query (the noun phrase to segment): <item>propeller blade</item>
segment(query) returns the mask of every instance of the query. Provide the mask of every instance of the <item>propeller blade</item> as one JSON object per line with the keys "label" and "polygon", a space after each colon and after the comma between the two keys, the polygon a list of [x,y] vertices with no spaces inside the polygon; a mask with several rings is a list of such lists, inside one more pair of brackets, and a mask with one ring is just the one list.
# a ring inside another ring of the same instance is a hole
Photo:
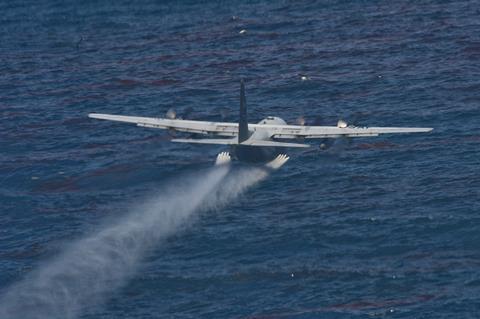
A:
{"label": "propeller blade", "polygon": [[297,125],[304,126],[306,125],[306,120],[304,116],[301,116],[297,118],[295,122]]}
{"label": "propeller blade", "polygon": [[172,108],[170,108],[166,113],[166,118],[171,119],[175,119],[177,114],[176,115],[176,111]]}

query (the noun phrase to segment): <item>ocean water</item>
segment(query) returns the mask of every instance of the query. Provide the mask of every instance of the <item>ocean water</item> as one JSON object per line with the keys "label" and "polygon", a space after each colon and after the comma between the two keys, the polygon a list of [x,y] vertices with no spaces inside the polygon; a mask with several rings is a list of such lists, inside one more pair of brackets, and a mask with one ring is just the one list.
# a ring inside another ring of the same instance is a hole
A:
{"label": "ocean water", "polygon": [[[477,318],[480,314],[480,11],[479,1],[343,1],[107,1],[4,1],[0,3],[0,304],[0,315],[20,304],[7,318],[415,318]],[[356,125],[434,127],[431,133],[336,141],[325,150],[315,143],[311,149],[289,152],[291,159],[278,171],[255,181],[255,168],[235,165],[217,179],[208,178],[216,155],[225,148],[169,143],[169,132],[88,119],[89,112],[162,117],[171,108],[184,117],[194,119],[237,121],[240,77],[246,81],[250,123],[271,115],[293,123],[301,116],[309,123],[335,125],[340,118]],[[84,245],[106,230],[124,229],[131,222],[140,233],[115,242],[121,250]],[[63,288],[48,281],[55,272]],[[172,207],[164,220],[154,214]],[[21,286],[45,289],[22,290]],[[70,298],[59,305],[60,296]]]}

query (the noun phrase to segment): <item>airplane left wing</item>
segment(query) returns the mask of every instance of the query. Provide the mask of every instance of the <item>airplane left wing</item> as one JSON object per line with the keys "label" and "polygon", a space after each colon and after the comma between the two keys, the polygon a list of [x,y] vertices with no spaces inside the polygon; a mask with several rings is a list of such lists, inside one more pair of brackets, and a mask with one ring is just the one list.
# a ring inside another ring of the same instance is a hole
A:
{"label": "airplane left wing", "polygon": [[123,122],[136,124],[138,126],[163,129],[172,129],[177,131],[202,134],[211,134],[221,136],[231,136],[229,137],[237,136],[238,132],[238,123],[215,122],[199,121],[190,120],[172,119],[156,118],[144,117],[128,116],[105,114],[91,113],[87,116],[91,118]]}

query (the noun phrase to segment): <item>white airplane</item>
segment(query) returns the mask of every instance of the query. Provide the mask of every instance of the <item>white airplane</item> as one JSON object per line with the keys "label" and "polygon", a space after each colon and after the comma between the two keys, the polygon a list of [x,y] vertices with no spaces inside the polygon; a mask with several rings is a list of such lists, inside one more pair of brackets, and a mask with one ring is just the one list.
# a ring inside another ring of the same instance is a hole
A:
{"label": "white airplane", "polygon": [[[284,164],[289,159],[284,153],[286,148],[305,148],[311,146],[304,143],[305,140],[312,139],[338,138],[345,137],[370,137],[382,134],[413,133],[428,132],[433,130],[432,128],[398,127],[358,127],[349,125],[343,120],[338,121],[337,126],[320,126],[288,125],[282,118],[269,116],[256,124],[248,124],[247,119],[247,113],[244,82],[241,80],[240,99],[240,114],[238,123],[200,121],[169,118],[155,118],[92,113],[87,116],[91,118],[131,123],[144,127],[162,129],[213,136],[222,138],[211,138],[195,139],[175,138],[170,141],[174,142],[228,145],[234,157],[240,161],[260,163],[270,161],[266,166],[274,169]],[[222,151],[217,158],[217,163],[222,164],[230,161],[230,154]],[[294,144],[288,140],[295,140]]]}

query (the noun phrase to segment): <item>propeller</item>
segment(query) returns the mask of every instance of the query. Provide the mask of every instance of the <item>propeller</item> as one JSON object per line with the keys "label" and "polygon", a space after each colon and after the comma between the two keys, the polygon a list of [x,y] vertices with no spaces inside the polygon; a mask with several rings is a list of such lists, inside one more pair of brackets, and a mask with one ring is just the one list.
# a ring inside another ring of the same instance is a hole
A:
{"label": "propeller", "polygon": [[167,119],[175,119],[177,114],[176,115],[176,111],[172,108],[170,108],[166,113],[166,115],[165,115]]}
{"label": "propeller", "polygon": [[299,117],[295,120],[295,124],[297,125],[304,126],[306,125],[306,120],[304,116],[303,115]]}
{"label": "propeller", "polygon": [[[350,127],[354,127],[365,126],[361,124],[366,118],[367,114],[359,111],[358,111],[348,116],[349,120],[341,119],[337,122],[337,127],[342,128]],[[344,150],[349,147],[353,144],[353,138],[349,137],[343,137],[339,139],[338,147],[338,151],[340,151]]]}
{"label": "propeller", "polygon": [[317,115],[313,120],[309,120],[305,115],[300,115],[295,121],[296,124],[299,125],[303,126],[307,125],[312,126],[318,126],[325,125],[327,124],[323,123],[323,119],[322,117]]}
{"label": "propeller", "polygon": [[[322,150],[327,150],[333,148],[335,153],[339,152],[349,147],[352,143],[352,138],[344,137],[339,139],[327,138],[320,140],[319,148]],[[361,126],[359,123],[365,118],[367,114],[360,112],[356,112],[349,116],[349,120],[341,118],[337,121],[336,126],[339,128],[346,128],[350,126]],[[309,120],[305,115],[300,115],[295,121],[296,125],[306,126],[304,125],[313,126],[330,126],[333,124],[330,120],[326,121],[322,116],[316,116],[313,120]]]}
{"label": "propeller", "polygon": [[221,121],[227,121],[230,117],[231,110],[228,108],[221,106],[219,107],[218,107],[213,110],[215,115],[220,117]]}
{"label": "propeller", "polygon": [[192,115],[194,111],[193,107],[190,106],[186,108],[180,116],[179,118],[182,119],[192,119]]}
{"label": "propeller", "polygon": [[[309,120],[306,116],[302,115],[295,120],[295,124],[302,126],[323,126],[327,125],[322,117],[317,115],[313,120]],[[320,149],[325,150],[329,148],[334,144],[335,140],[330,138],[320,139],[320,143],[319,145]]]}
{"label": "propeller", "polygon": [[180,114],[178,114],[176,110],[173,108],[171,108],[166,112],[165,117],[169,119],[190,119],[193,112],[193,108],[192,107],[188,107]]}
{"label": "propeller", "polygon": [[337,127],[340,128],[346,128],[348,127],[348,123],[344,120],[343,119],[339,119],[337,123]]}
{"label": "propeller", "polygon": [[[186,107],[181,114],[177,113],[177,111],[173,108],[169,108],[167,112],[165,114],[165,118],[170,119],[183,119],[183,120],[187,119],[191,119],[194,111],[193,107]],[[177,136],[177,132],[173,129],[169,129],[168,132],[171,137],[175,137]],[[195,137],[195,133],[189,136],[191,137]]]}
{"label": "propeller", "polygon": [[[175,110],[176,109],[171,108],[166,112],[165,117],[165,118],[170,119],[176,119],[177,114]],[[175,138],[176,136],[176,131],[172,129],[168,129],[168,134],[171,138]]]}

